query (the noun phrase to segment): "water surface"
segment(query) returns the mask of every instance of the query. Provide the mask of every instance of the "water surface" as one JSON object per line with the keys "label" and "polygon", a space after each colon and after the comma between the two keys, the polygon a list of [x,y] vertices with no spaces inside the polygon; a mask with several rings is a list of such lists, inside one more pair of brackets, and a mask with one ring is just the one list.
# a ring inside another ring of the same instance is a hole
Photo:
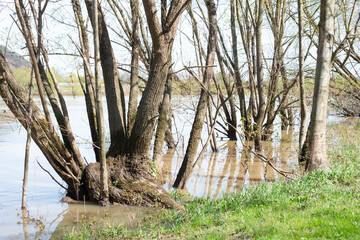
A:
{"label": "water surface", "polygon": [[[0,104],[0,159],[1,163],[0,174],[0,239],[46,239],[66,231],[75,230],[78,226],[87,221],[95,223],[105,221],[109,223],[117,223],[132,222],[149,213],[149,209],[135,207],[115,206],[104,208],[92,205],[61,203],[61,199],[64,195],[64,190],[52,180],[50,176],[39,167],[37,161],[52,174],[58,181],[62,182],[53,170],[35,144],[31,144],[27,203],[28,207],[27,217],[23,218],[23,213],[20,208],[21,204],[21,193],[26,132],[18,122],[9,116],[7,108],[1,99]],[[218,140],[219,151],[215,153],[208,149],[204,158],[199,160],[186,186],[185,192],[195,196],[202,196],[218,197],[226,193],[240,191],[245,187],[251,184],[262,181],[273,181],[282,177],[265,163],[245,150],[240,141],[235,142]],[[180,167],[191,126],[196,98],[174,98],[174,135],[178,148],[168,150],[164,146],[164,156],[159,166],[159,170],[162,174],[161,178],[165,188],[171,191],[171,186]],[[262,154],[272,159],[275,165],[284,170],[293,170],[297,168],[296,150],[296,140],[290,128],[287,132],[279,132],[273,136],[273,142],[265,142]],[[90,137],[83,97],[69,97],[65,98],[68,104],[70,119],[81,152],[88,162],[94,162],[94,155],[89,141]],[[206,128],[204,128],[203,139],[207,136]],[[106,115],[106,105],[104,109]]]}

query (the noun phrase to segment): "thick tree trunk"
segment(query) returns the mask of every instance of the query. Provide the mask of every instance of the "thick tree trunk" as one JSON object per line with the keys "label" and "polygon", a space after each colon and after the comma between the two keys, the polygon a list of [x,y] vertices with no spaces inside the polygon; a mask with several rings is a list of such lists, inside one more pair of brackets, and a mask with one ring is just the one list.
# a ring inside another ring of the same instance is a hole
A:
{"label": "thick tree trunk", "polygon": [[172,1],[167,15],[166,22],[161,26],[157,13],[157,9],[154,0],[143,0],[144,9],[145,11],[149,29],[153,43],[152,59],[149,74],[148,81],[139,104],[133,128],[127,146],[127,152],[134,156],[143,156],[148,154],[153,134],[154,123],[157,117],[163,94],[167,77],[171,63],[169,57],[171,53],[180,14],[183,9],[184,0]]}
{"label": "thick tree trunk", "polygon": [[335,0],[322,0],[320,8],[319,39],[318,52],[316,68],[315,82],[313,102],[311,117],[311,121],[309,141],[309,157],[306,171],[309,171],[325,168],[328,166],[328,161],[326,153],[326,130],[327,106],[329,87],[329,83],[331,75],[332,59],[332,50],[334,38],[334,10]]}
{"label": "thick tree trunk", "polygon": [[206,68],[204,73],[204,77],[203,84],[206,89],[202,89],[200,97],[198,104],[196,113],[189,140],[186,152],[184,159],[173,186],[176,188],[184,188],[191,171],[201,136],[202,129],[207,110],[208,98],[208,91],[210,87],[210,82],[213,77],[214,72],[212,67],[214,63],[216,46],[217,30],[217,25],[216,6],[213,0],[206,1],[206,3],[208,10],[209,31],[208,46],[208,50],[206,62]]}
{"label": "thick tree trunk", "polygon": [[[133,157],[130,159],[126,157],[117,156],[116,158],[108,157],[107,166],[109,174],[107,181],[109,182],[109,201],[124,204],[136,206],[155,206],[169,208],[177,208],[181,210],[182,206],[174,200],[172,196],[165,190],[157,180],[155,180],[152,174],[152,168],[149,159],[146,157]],[[101,191],[100,184],[100,168],[99,163],[91,163],[86,169],[84,175],[84,186],[88,196],[88,200],[95,202],[102,198],[100,196]]]}
{"label": "thick tree trunk", "polygon": [[[120,80],[115,58],[111,44],[107,28],[102,10],[99,5],[98,9],[99,19],[100,52],[100,58],[104,80],[107,103],[111,144],[108,154],[112,155],[116,155],[116,153],[123,153],[126,140],[126,130],[125,107],[124,93],[119,80]],[[87,0],[85,1],[92,25],[94,24],[93,0]]]}
{"label": "thick tree trunk", "polygon": [[[65,146],[51,126],[49,128],[50,123],[34,103],[33,108],[31,128],[32,137],[56,172],[68,185],[68,195],[73,198],[83,200],[102,201],[106,200],[105,185],[109,184],[109,201],[134,205],[155,205],[167,207],[175,207],[182,208],[174,200],[162,187],[152,175],[151,162],[147,155],[153,133],[153,122],[157,116],[169,68],[171,63],[169,57],[172,47],[180,15],[186,5],[184,0],[175,0],[171,2],[163,28],[162,29],[156,16],[155,2],[151,0],[144,0],[145,9],[153,41],[153,55],[151,66],[150,76],[141,102],[132,133],[136,133],[131,137],[128,145],[119,146],[118,141],[127,141],[123,123],[114,121],[109,123],[120,127],[124,134],[123,138],[115,139],[114,150],[115,157],[108,156],[108,164],[105,160],[104,147],[104,136],[101,137],[100,146],[102,152],[99,163],[94,163],[84,167]],[[93,25],[95,37],[95,54],[97,87],[99,91],[99,54],[105,75],[105,84],[109,80],[111,84],[119,84],[115,62],[105,24],[104,17],[99,6],[92,7],[92,3],[99,3],[95,1],[86,1]],[[28,113],[25,106],[26,98],[24,91],[13,75],[4,57],[0,51],[0,94],[17,119],[25,126],[25,120]],[[117,114],[120,119],[125,114],[118,111],[122,106],[114,103],[121,98],[123,104],[123,97],[121,90],[111,89],[115,93],[119,93],[119,98],[107,92],[108,103],[114,104],[115,111],[109,108],[110,115]],[[36,77],[39,83],[41,79],[31,37],[25,35]],[[95,116],[101,117],[101,93],[97,91],[97,107],[100,111]],[[101,123],[102,119],[97,119],[97,129],[99,134],[103,134]],[[90,65],[85,56],[83,61],[90,77]],[[22,18],[21,23],[25,33],[28,29]],[[18,0],[16,0],[17,12],[21,13]],[[99,27],[95,18],[99,13]],[[81,40],[83,50],[85,51],[85,44]],[[104,174],[109,167],[109,175]],[[117,130],[114,125],[109,129]],[[126,147],[127,156],[123,156]],[[45,98],[43,98],[44,106],[46,106]],[[95,9],[95,14],[91,11]],[[20,19],[23,14],[19,14]],[[80,21],[79,16],[76,21]]]}
{"label": "thick tree trunk", "polygon": [[[98,202],[102,200],[101,194],[100,173],[100,163],[93,163],[87,166],[84,171],[80,169],[57,135],[50,132],[45,116],[41,112],[39,108],[33,103],[32,107],[33,111],[31,116],[32,120],[30,125],[32,138],[56,172],[65,182],[68,186],[68,196],[77,200],[84,200]],[[150,162],[148,158],[137,158],[117,157],[116,159],[112,158],[108,158],[107,166],[109,173],[106,180],[109,184],[109,201],[117,203],[142,206],[160,206],[168,208],[182,208],[162,187],[153,177]],[[25,95],[25,91],[15,78],[0,50],[0,95],[11,111],[23,126],[26,127],[26,116],[29,114],[26,108],[27,98]]]}

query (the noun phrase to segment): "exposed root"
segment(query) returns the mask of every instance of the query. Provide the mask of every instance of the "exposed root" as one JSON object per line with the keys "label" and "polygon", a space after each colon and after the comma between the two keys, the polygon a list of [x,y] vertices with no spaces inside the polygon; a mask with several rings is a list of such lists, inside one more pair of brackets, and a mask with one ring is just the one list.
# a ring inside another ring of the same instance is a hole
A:
{"label": "exposed root", "polygon": [[[111,203],[119,204],[123,204],[135,206],[155,206],[167,208],[174,208],[183,209],[182,205],[176,202],[173,198],[156,180],[152,175],[150,164],[145,164],[150,161],[145,158],[131,158],[131,160],[125,157],[119,157],[115,159],[111,158],[107,162],[109,178],[109,199]],[[98,202],[101,200],[100,195],[100,167],[99,163],[91,163],[86,167],[83,179],[87,200],[94,202]]]}

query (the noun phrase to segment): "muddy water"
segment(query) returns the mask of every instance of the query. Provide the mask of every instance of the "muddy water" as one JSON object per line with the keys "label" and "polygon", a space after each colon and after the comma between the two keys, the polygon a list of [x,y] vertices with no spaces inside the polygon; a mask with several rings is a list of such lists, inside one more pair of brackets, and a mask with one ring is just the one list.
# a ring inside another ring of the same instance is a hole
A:
{"label": "muddy water", "polygon": [[[227,193],[239,191],[250,184],[262,181],[274,181],[283,177],[272,168],[257,157],[255,157],[249,152],[244,150],[240,142],[230,141],[225,142],[219,142],[221,145],[218,152],[213,152],[209,151],[204,158],[199,160],[198,164],[196,165],[183,193],[188,193],[194,196],[204,197],[208,196],[213,197],[217,197]],[[282,170],[288,171],[297,170],[296,148],[291,139],[287,139],[281,143],[278,148],[274,148],[273,143],[265,141],[263,154],[273,160],[276,166]],[[163,181],[165,186],[169,189],[175,178],[182,161],[184,154],[176,150],[168,150],[164,156],[159,170],[163,173]],[[284,136],[287,133],[283,132]]]}
{"label": "muddy water", "polygon": [[[28,193],[28,212],[24,213],[20,209],[21,201],[21,191],[23,172],[23,164],[26,133],[23,128],[4,111],[8,111],[4,103],[0,100],[0,160],[1,164],[0,173],[0,239],[32,239],[37,238],[46,239],[66,231],[70,231],[87,221],[95,223],[100,222],[115,223],[134,222],[149,213],[149,209],[130,207],[113,206],[108,208],[101,208],[91,205],[61,203],[60,200],[65,191],[60,187],[38,166],[37,161],[52,174],[57,177],[35,144],[31,145]],[[240,142],[218,141],[219,151],[214,153],[209,149],[203,159],[199,160],[190,178],[184,191],[194,196],[203,196],[218,197],[226,193],[240,191],[251,184],[262,181],[273,181],[281,178],[279,174],[256,157],[245,151]],[[158,170],[163,174],[161,178],[166,189],[171,190],[171,186],[180,167],[190,130],[193,114],[193,109],[196,98],[174,99],[175,117],[174,136],[178,146],[177,150],[164,150],[164,156]],[[296,151],[296,139],[290,131],[274,134],[274,141],[264,143],[263,155],[273,159],[275,165],[284,170],[293,170],[297,168]],[[93,153],[89,143],[90,135],[87,125],[87,119],[82,97],[67,97],[68,106],[73,130],[77,136],[77,141],[83,156],[90,162],[94,161]],[[208,134],[205,129],[204,138]],[[24,214],[28,217],[23,218]]]}

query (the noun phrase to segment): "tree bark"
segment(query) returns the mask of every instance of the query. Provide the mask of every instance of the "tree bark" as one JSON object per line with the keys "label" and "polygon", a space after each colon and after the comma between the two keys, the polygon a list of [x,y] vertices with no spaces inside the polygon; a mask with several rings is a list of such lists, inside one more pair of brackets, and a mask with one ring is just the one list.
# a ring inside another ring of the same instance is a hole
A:
{"label": "tree bark", "polygon": [[86,26],[85,27],[80,4],[78,0],[72,0],[73,9],[78,30],[79,37],[81,49],[83,57],[83,63],[85,84],[84,93],[89,124],[93,145],[93,147],[97,163],[100,162],[100,152],[98,146],[99,145],[97,125],[96,120],[95,97],[94,93],[95,89],[92,73],[90,70],[90,54],[89,45]]}
{"label": "tree bark", "polygon": [[[99,21],[100,53],[100,57],[105,86],[105,90],[107,102],[109,123],[111,144],[107,155],[116,155],[116,153],[121,153],[125,152],[126,132],[125,103],[124,92],[119,80],[119,75],[114,54],[108,32],[104,16],[100,6],[98,7]],[[85,1],[87,8],[94,31],[94,21],[93,0],[87,0]]]}
{"label": "tree bark", "polygon": [[28,176],[29,162],[29,158],[31,139],[31,129],[30,125],[32,120],[31,117],[32,113],[32,109],[33,89],[34,75],[32,70],[31,75],[31,77],[29,85],[29,92],[28,105],[27,112],[28,112],[26,120],[26,125],[27,135],[25,151],[24,168],[23,186],[22,189],[22,202],[21,207],[22,209],[26,209],[26,204],[27,188]]}
{"label": "tree bark", "polygon": [[157,117],[162,98],[169,69],[171,63],[169,58],[176,32],[180,14],[183,9],[185,1],[183,0],[176,0],[172,1],[168,11],[166,22],[162,28],[158,15],[154,0],[143,0],[144,9],[146,14],[147,21],[153,44],[152,57],[148,81],[139,104],[138,109],[133,128],[127,146],[127,152],[134,156],[147,155],[150,147],[153,134],[153,129],[154,123]]}
{"label": "tree bark", "polygon": [[99,31],[99,21],[98,17],[99,15],[97,10],[98,8],[98,0],[93,0],[93,11],[94,20],[93,18],[94,34],[93,32],[94,38],[94,45],[95,67],[95,75],[96,97],[96,108],[97,126],[99,138],[100,162],[100,172],[101,194],[101,198],[100,205],[107,205],[109,201],[109,194],[108,177],[106,160],[105,141],[105,134],[103,112],[102,101],[101,86],[100,63],[100,54]]}
{"label": "tree bark", "polygon": [[153,157],[153,161],[157,164],[162,155],[163,151],[163,145],[165,138],[166,132],[168,128],[168,119],[171,108],[171,95],[172,77],[171,73],[169,73],[167,78],[167,82],[165,88],[163,99],[159,113],[159,115],[156,133],[154,145]]}
{"label": "tree bark", "polygon": [[331,75],[332,59],[331,61],[332,54],[332,50],[334,39],[334,10],[335,0],[321,0],[320,11],[319,34],[319,41],[317,59],[314,91],[313,104],[311,116],[311,120],[309,142],[309,157],[306,169],[306,171],[310,171],[318,169],[322,169],[328,167],[328,161],[326,151],[326,129],[327,109],[327,105],[329,89],[329,83]]}
{"label": "tree bark", "polygon": [[[68,194],[76,198],[79,188],[82,170],[75,162],[70,152],[66,148],[56,133],[50,130],[45,116],[41,112],[33,102],[31,119],[33,119],[31,125],[31,134],[32,138],[57,173],[68,185]],[[27,101],[24,90],[14,76],[2,53],[0,51],[0,94],[5,103],[14,115],[25,128],[26,126],[26,117],[28,113],[25,106]]]}
{"label": "tree bark", "polygon": [[300,96],[300,123],[299,144],[299,149],[301,149],[305,141],[306,137],[306,118],[307,120],[305,91],[304,80],[304,62],[303,41],[303,31],[304,33],[303,26],[303,0],[298,0],[298,15],[299,37],[299,74]]}
{"label": "tree bark", "polygon": [[210,0],[206,2],[208,11],[209,31],[207,57],[206,62],[206,66],[204,74],[203,84],[206,89],[202,89],[200,97],[198,104],[196,113],[191,132],[187,148],[186,153],[176,179],[174,183],[173,187],[178,188],[184,188],[194,161],[201,135],[203,125],[207,110],[208,98],[208,91],[210,88],[210,83],[214,73],[212,67],[214,63],[216,46],[217,30],[217,25],[216,6],[214,0]]}
{"label": "tree bark", "polygon": [[138,95],[138,85],[139,63],[139,50],[140,46],[139,31],[139,4],[138,0],[131,0],[130,3],[131,7],[132,19],[132,38],[131,67],[130,86],[130,90],[128,108],[128,124],[127,126],[128,136],[130,135],[135,119],[138,100],[137,101]]}
{"label": "tree bark", "polygon": [[235,80],[236,85],[240,103],[241,121],[242,121],[245,132],[248,132],[249,127],[248,124],[248,120],[246,107],[245,94],[244,89],[243,82],[241,78],[239,66],[237,43],[236,24],[235,5],[234,0],[230,0],[231,10],[231,27],[232,45],[233,61],[233,65]]}
{"label": "tree bark", "polygon": [[265,115],[265,98],[263,78],[263,60],[262,62],[263,57],[262,36],[263,13],[264,5],[264,0],[260,0],[258,7],[258,13],[256,25],[256,52],[257,80],[257,84],[259,99],[259,105],[258,112],[255,119],[254,134],[254,138],[255,148],[260,151],[261,145],[261,141],[262,127]]}

